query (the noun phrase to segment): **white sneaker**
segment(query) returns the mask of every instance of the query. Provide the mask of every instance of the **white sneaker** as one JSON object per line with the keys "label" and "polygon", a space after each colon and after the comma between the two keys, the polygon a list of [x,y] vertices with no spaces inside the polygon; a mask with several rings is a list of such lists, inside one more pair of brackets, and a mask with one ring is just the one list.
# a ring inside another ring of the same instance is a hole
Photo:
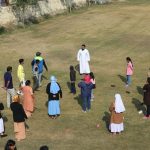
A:
{"label": "white sneaker", "polygon": [[88,113],[86,111],[82,110],[83,113]]}

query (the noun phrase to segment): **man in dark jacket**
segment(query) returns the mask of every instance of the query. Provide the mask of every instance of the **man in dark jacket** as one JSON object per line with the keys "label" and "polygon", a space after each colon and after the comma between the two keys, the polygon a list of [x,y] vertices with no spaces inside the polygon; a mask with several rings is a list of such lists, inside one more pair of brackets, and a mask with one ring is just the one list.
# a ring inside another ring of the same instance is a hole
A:
{"label": "man in dark jacket", "polygon": [[147,119],[150,118],[150,77],[148,77],[147,80],[147,84],[145,84],[143,88],[144,96],[143,100],[145,105],[147,106],[147,115],[143,117],[145,118],[143,119]]}
{"label": "man in dark jacket", "polygon": [[90,78],[90,76],[89,75],[85,75],[84,80],[85,81],[81,81],[78,85],[81,89],[81,93],[82,103],[82,110],[85,114],[87,109],[88,112],[91,108],[91,100],[90,102],[91,96],[91,92],[95,85],[91,83]]}

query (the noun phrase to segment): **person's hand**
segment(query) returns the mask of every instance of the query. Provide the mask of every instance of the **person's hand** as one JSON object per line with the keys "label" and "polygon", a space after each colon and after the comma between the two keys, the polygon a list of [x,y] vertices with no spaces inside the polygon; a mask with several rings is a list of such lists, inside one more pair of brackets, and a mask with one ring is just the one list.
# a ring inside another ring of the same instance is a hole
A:
{"label": "person's hand", "polygon": [[7,87],[1,87],[5,90],[7,90]]}

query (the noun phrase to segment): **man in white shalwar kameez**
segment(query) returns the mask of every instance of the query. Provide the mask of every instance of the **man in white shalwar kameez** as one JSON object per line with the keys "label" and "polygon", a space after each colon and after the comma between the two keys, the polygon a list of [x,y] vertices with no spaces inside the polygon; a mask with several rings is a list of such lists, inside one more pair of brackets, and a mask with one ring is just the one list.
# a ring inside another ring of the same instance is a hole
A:
{"label": "man in white shalwar kameez", "polygon": [[79,61],[80,70],[80,74],[89,74],[90,72],[89,63],[90,59],[90,55],[88,50],[84,47],[87,47],[83,44],[81,47],[81,49],[79,49],[77,56],[77,61]]}

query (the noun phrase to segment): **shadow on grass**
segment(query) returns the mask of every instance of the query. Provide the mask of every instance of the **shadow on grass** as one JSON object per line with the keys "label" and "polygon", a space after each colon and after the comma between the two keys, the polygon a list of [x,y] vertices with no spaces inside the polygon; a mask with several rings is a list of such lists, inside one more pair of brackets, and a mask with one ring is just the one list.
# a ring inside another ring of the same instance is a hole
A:
{"label": "shadow on grass", "polygon": [[46,76],[42,75],[42,81],[43,79],[48,80],[48,78]]}
{"label": "shadow on grass", "polygon": [[80,75],[80,68],[78,63],[75,67],[75,69]]}
{"label": "shadow on grass", "polygon": [[105,123],[105,125],[108,131],[110,132],[109,128],[110,120],[110,113],[109,113],[105,111],[104,114],[104,115],[102,119]]}
{"label": "shadow on grass", "polygon": [[69,90],[70,92],[71,86],[71,85],[69,81],[66,83]]}
{"label": "shadow on grass", "polygon": [[4,122],[8,122],[8,118],[2,113],[2,117]]}
{"label": "shadow on grass", "polygon": [[79,95],[73,98],[76,100],[77,100],[78,104],[81,106],[82,109],[82,102],[81,95]]}
{"label": "shadow on grass", "polygon": [[137,110],[138,111],[142,110],[143,114],[146,115],[146,109],[143,103],[142,103],[136,98],[132,98],[132,102],[135,106]]}
{"label": "shadow on grass", "polygon": [[126,83],[126,77],[123,76],[119,74],[118,77],[123,81],[121,82]]}
{"label": "shadow on grass", "polygon": [[143,88],[139,86],[137,86],[137,90],[140,95],[143,95]]}
{"label": "shadow on grass", "polygon": [[46,107],[48,107],[48,101],[46,101],[45,104]]}

